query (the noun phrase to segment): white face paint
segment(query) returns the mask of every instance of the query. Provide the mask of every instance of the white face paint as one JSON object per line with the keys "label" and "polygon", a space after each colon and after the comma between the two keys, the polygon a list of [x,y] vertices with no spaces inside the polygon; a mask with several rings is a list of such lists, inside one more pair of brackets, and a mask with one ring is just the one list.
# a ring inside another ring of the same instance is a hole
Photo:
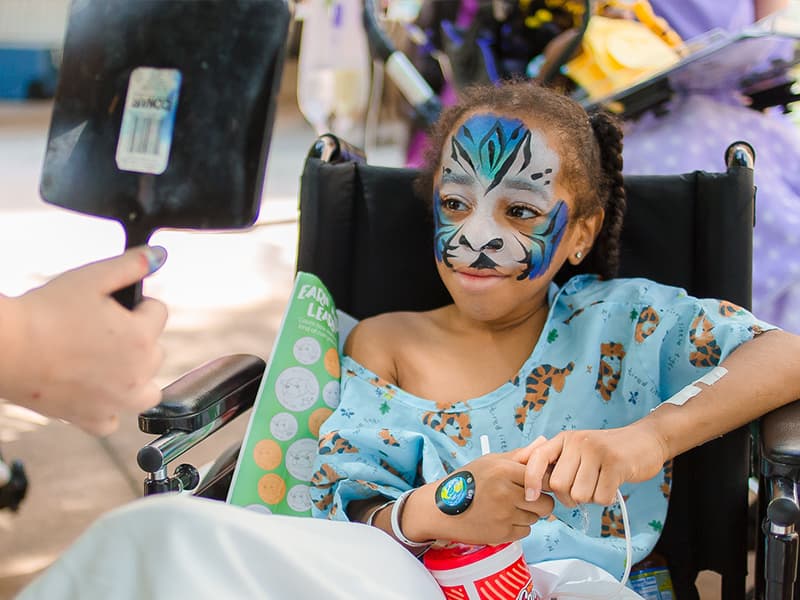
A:
{"label": "white face paint", "polygon": [[546,271],[566,229],[568,214],[567,203],[555,197],[554,184],[559,168],[559,155],[549,146],[542,131],[530,131],[521,121],[488,114],[478,114],[469,118],[450,139],[442,155],[442,170],[434,198],[436,227],[435,242],[436,258],[453,270],[471,270],[492,269],[505,274],[517,274],[519,279],[535,278]]}

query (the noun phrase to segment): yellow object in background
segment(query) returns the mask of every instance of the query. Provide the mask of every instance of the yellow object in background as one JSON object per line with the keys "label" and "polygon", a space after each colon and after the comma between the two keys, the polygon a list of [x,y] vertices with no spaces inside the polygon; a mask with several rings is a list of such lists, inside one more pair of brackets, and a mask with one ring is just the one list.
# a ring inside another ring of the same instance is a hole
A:
{"label": "yellow object in background", "polygon": [[566,74],[585,90],[592,99],[601,98],[672,65],[680,59],[679,51],[670,45],[643,23],[631,20],[592,16],[582,41],[582,51],[578,56],[565,64],[564,69]]}

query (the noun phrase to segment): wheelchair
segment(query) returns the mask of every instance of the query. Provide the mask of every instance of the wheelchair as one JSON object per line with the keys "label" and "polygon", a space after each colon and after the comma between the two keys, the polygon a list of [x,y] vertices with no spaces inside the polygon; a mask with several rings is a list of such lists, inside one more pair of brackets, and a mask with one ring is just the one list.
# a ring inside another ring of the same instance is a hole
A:
{"label": "wheelchair", "polygon": [[[746,582],[749,528],[755,526],[756,554],[755,598],[794,598],[798,537],[794,526],[800,515],[797,496],[800,465],[800,408],[798,401],[676,458],[668,516],[656,551],[667,557],[677,599],[700,598],[694,583],[699,571],[710,570],[721,574],[721,598],[739,600],[747,598]],[[306,161],[301,180],[297,269],[316,274],[330,290],[338,308],[359,319],[392,310],[429,310],[451,302],[430,257],[433,229],[427,203],[412,190],[416,170],[367,165],[363,153],[330,134],[317,139]],[[720,173],[697,172],[671,176],[628,176],[625,185],[629,199],[622,235],[620,277],[641,276],[684,288],[694,296],[723,298],[749,308],[751,296],[752,228],[754,224],[753,150],[746,142],[736,142],[726,152],[727,171]],[[139,450],[138,463],[146,473],[145,494],[191,489],[197,495],[224,500],[240,447],[230,447],[201,479],[196,468],[183,464],[168,475],[168,465],[190,448],[252,406],[266,364],[263,359],[249,355],[225,356],[195,369],[165,388],[162,404],[138,416],[141,431],[160,436]],[[749,478],[755,472],[759,478],[758,517],[749,514]],[[564,271],[558,277],[564,281],[571,273]]]}

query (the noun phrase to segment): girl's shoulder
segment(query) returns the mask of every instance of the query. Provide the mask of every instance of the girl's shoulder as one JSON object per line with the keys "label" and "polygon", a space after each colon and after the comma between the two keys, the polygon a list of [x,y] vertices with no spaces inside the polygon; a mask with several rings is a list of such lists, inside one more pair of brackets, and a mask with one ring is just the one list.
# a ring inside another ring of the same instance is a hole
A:
{"label": "girl's shoulder", "polygon": [[412,346],[428,336],[434,325],[430,312],[421,312],[401,311],[381,314],[361,320],[353,328],[348,336],[344,346],[344,353],[358,363],[392,384],[397,382],[397,359]]}

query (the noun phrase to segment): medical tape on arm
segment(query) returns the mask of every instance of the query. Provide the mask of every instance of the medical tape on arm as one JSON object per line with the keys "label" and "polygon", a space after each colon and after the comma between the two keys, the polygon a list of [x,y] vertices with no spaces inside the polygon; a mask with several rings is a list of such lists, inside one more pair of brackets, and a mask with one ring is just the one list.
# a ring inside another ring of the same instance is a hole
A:
{"label": "medical tape on arm", "polygon": [[718,381],[728,373],[727,369],[723,367],[716,367],[703,376],[685,387],[671,397],[663,401],[663,404],[669,403],[680,407],[693,397],[700,393],[702,389],[693,384],[700,383],[711,386]]}

